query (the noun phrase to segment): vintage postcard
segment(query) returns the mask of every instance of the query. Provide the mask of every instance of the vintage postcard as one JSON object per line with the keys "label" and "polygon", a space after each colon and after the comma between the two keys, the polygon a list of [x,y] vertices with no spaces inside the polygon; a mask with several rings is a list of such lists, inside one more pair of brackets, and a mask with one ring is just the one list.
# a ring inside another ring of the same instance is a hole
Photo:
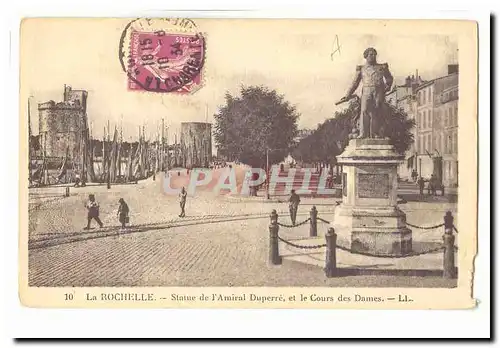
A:
{"label": "vintage postcard", "polygon": [[19,291],[21,304],[31,307],[174,308],[301,308],[432,309],[473,308],[477,304],[472,292],[477,235],[477,128],[478,36],[476,22],[461,20],[368,20],[163,18],[26,18],[20,26],[20,230]]}

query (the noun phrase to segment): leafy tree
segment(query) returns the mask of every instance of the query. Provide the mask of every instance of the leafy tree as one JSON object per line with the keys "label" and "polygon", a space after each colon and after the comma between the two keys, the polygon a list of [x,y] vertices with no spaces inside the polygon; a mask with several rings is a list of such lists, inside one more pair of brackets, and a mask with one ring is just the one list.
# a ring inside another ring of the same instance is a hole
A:
{"label": "leafy tree", "polygon": [[[299,160],[307,162],[327,162],[332,164],[336,164],[336,156],[342,153],[349,140],[349,135],[353,128],[359,117],[360,107],[359,99],[355,98],[349,103],[348,107],[341,111],[335,113],[335,117],[327,120],[318,126],[316,130],[310,135],[302,140],[294,149],[293,156]],[[415,125],[414,120],[407,118],[407,114],[401,109],[396,108],[391,105],[385,104],[388,116],[384,118],[384,127],[385,131],[395,148],[397,152],[402,154],[408,149],[414,140],[411,130]]]}
{"label": "leafy tree", "polygon": [[225,94],[225,105],[219,107],[218,113],[214,115],[215,119],[214,136],[219,151],[231,159],[236,159],[251,166],[264,168],[266,164],[266,153],[268,149],[270,165],[280,162],[289,153],[289,149],[294,145],[294,138],[297,133],[297,121],[300,116],[294,106],[293,106],[275,91],[263,86],[241,86],[239,96],[234,96],[229,93]]}

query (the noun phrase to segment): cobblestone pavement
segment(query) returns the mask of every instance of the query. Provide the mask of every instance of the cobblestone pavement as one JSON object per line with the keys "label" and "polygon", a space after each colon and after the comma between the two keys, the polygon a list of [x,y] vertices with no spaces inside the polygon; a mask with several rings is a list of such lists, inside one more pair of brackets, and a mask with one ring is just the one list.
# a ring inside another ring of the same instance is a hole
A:
{"label": "cobblestone pavement", "polygon": [[[88,187],[78,191],[73,189],[71,197],[39,203],[31,212],[30,227],[30,240],[35,247],[29,251],[29,285],[34,286],[350,286],[372,286],[451,287],[454,282],[435,277],[385,276],[356,276],[327,279],[320,268],[285,260],[282,266],[272,266],[267,263],[268,253],[268,216],[272,208],[284,213],[288,210],[286,204],[238,203],[204,194],[188,199],[186,220],[178,218],[177,197],[165,196],[153,182],[143,184],[112,187],[111,191],[103,187]],[[82,229],[85,223],[85,210],[83,205],[89,192],[94,192],[101,205],[101,216],[106,226],[117,225],[115,208],[119,197],[125,198],[132,210],[131,222],[135,225],[149,225],[118,234],[118,229],[111,227],[89,231],[85,234]],[[441,223],[444,211],[455,208],[454,204],[410,202],[400,207],[407,212],[409,222],[425,225]],[[333,212],[333,205],[323,207],[319,201],[304,199],[298,221],[307,218],[311,204],[318,203],[319,216],[329,220]],[[307,235],[308,224],[293,230],[282,229],[279,234],[286,238]],[[288,217],[281,213],[280,222],[289,223]]]}
{"label": "cobblestone pavement", "polygon": [[[438,277],[356,276],[327,279],[320,268],[286,261],[280,266],[272,266],[267,263],[268,249],[267,219],[242,221],[237,224],[229,222],[216,224],[192,226],[134,234],[125,234],[44,248],[30,251],[29,260],[30,265],[29,282],[31,286],[336,286],[340,287],[355,286],[372,286],[385,287],[389,284],[395,287],[450,287],[455,283]],[[293,237],[283,230],[282,236],[286,238]],[[301,232],[305,232],[306,225]]]}

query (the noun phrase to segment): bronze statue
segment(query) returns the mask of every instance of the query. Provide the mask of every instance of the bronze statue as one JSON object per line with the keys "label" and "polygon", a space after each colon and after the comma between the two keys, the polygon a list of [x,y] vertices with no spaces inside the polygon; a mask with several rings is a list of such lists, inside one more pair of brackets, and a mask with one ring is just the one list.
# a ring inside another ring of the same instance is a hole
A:
{"label": "bronze statue", "polygon": [[376,60],[377,52],[374,48],[367,48],[363,55],[366,60],[366,64],[361,66],[356,66],[356,75],[352,85],[345,96],[337,104],[345,102],[355,97],[353,94],[361,82],[363,83],[361,98],[361,108],[358,125],[359,133],[358,138],[384,138],[383,123],[385,96],[391,89],[393,78],[388,68],[388,63],[379,64]]}

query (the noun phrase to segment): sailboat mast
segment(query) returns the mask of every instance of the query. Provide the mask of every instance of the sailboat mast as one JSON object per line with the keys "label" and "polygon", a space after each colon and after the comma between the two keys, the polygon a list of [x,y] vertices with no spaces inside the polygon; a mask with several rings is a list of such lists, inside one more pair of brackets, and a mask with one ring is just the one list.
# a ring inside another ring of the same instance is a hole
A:
{"label": "sailboat mast", "polygon": [[123,115],[121,115],[120,130],[119,150],[118,153],[118,175],[120,178],[121,174],[121,164],[122,166],[121,157],[121,149],[123,141]]}
{"label": "sailboat mast", "polygon": [[160,167],[161,171],[163,171],[165,170],[164,166],[165,148],[165,134],[164,130],[165,126],[164,124],[164,120],[162,117],[161,134],[161,139],[160,158]]}

